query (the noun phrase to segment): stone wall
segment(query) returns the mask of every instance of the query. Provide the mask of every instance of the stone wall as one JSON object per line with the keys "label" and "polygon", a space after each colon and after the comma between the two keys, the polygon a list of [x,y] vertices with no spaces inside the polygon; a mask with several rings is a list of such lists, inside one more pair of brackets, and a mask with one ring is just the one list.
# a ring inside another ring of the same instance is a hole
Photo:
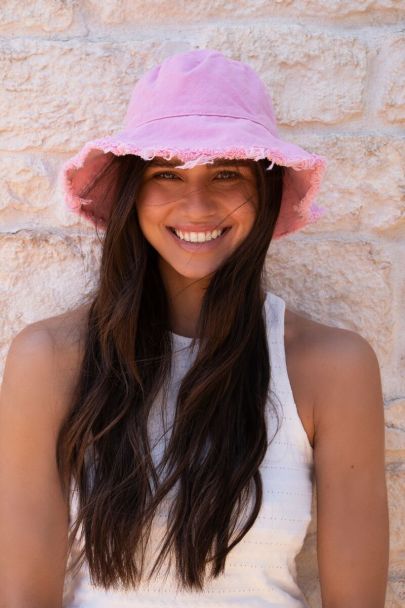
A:
{"label": "stone wall", "polygon": [[[79,302],[92,288],[100,251],[93,229],[64,208],[56,180],[59,166],[87,140],[119,130],[132,87],[142,73],[172,53],[197,48],[217,48],[229,56],[249,63],[262,76],[273,98],[281,135],[329,159],[328,170],[317,202],[328,209],[323,218],[309,228],[271,244],[268,267],[270,288],[284,297],[288,305],[321,322],[355,330],[371,341],[381,366],[386,416],[387,480],[389,488],[391,541],[390,576],[386,606],[400,608],[405,600],[405,393],[404,370],[405,349],[404,280],[405,228],[403,190],[405,97],[404,4],[397,0],[201,0],[195,1],[83,0],[38,0],[34,2],[2,1],[0,7],[0,64],[2,88],[0,94],[0,354],[4,360],[12,336],[28,323],[64,311]],[[298,564],[299,580],[312,608],[321,607],[316,555],[315,513]]]}

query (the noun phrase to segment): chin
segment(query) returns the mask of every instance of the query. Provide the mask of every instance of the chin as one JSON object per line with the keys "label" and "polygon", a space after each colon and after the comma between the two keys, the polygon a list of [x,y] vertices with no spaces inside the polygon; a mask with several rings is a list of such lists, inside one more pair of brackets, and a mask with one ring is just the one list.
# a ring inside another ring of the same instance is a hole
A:
{"label": "chin", "polygon": [[180,265],[181,264],[172,264],[167,260],[165,260],[164,266],[171,269],[170,273],[174,272],[176,274],[186,279],[193,280],[198,280],[203,279],[208,276],[216,272],[220,265],[217,260],[215,264],[202,264],[198,265],[190,263],[190,264],[185,263]]}
{"label": "chin", "polygon": [[205,264],[201,259],[199,263],[192,259],[192,255],[188,263],[187,259],[187,255],[185,260],[180,263],[178,259],[170,259],[174,256],[163,256],[160,253],[160,266],[161,272],[169,277],[171,275],[176,275],[190,281],[196,281],[208,278],[215,273],[222,263],[222,255],[220,259],[208,261],[208,259]]}
{"label": "chin", "polygon": [[205,270],[182,269],[178,268],[178,269],[175,268],[176,273],[184,278],[197,281],[197,280],[201,280],[214,273],[217,269],[217,267],[213,268],[208,268]]}

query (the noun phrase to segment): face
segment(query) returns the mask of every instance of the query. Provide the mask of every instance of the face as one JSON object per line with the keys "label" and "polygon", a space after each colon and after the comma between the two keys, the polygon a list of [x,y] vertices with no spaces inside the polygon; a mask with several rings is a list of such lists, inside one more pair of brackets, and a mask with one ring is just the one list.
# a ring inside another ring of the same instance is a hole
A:
{"label": "face", "polygon": [[147,167],[142,179],[136,205],[140,227],[145,237],[158,253],[161,273],[174,273],[186,278],[195,280],[210,276],[218,267],[246,237],[252,228],[256,214],[257,204],[257,190],[255,173],[251,161],[222,159],[216,160],[214,164],[199,165],[189,169],[173,168],[182,162],[178,159],[165,160],[156,156]]}

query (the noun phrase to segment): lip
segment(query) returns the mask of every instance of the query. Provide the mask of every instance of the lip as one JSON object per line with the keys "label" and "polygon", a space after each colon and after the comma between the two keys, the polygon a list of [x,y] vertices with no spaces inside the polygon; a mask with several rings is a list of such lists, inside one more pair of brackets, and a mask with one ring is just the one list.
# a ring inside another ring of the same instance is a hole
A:
{"label": "lip", "polygon": [[[209,251],[219,246],[224,239],[226,239],[227,235],[231,230],[231,227],[227,227],[227,228],[223,234],[215,239],[205,242],[197,242],[193,243],[185,241],[176,236],[174,232],[169,228],[171,227],[166,226],[166,230],[175,242],[183,249],[187,251],[196,252],[194,251],[204,252]],[[198,230],[202,232],[204,230]],[[196,232],[198,231],[192,230]]]}

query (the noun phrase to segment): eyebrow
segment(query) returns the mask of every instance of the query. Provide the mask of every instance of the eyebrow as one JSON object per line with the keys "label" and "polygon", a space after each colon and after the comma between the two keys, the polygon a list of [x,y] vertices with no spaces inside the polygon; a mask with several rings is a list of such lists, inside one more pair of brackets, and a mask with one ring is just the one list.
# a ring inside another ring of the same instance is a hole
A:
{"label": "eyebrow", "polygon": [[[248,166],[250,163],[249,159],[215,159],[213,163],[207,163],[206,168],[222,166]],[[149,165],[151,167],[174,167],[179,164],[179,160],[172,160],[158,159],[154,158]]]}

